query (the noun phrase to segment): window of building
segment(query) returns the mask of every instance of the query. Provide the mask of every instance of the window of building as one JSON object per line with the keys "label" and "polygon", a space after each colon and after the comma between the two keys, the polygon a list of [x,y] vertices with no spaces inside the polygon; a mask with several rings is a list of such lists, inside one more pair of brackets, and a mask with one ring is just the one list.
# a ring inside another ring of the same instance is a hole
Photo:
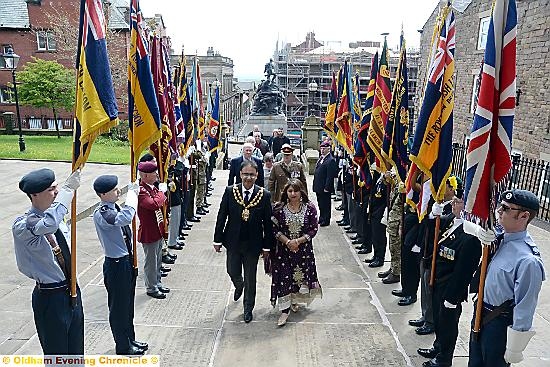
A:
{"label": "window of building", "polygon": [[480,50],[484,50],[486,45],[489,26],[490,20],[490,16],[479,19],[481,20],[480,21],[478,38],[478,42],[477,49]]}
{"label": "window of building", "polygon": [[[13,50],[12,45],[10,44],[2,44],[0,51],[1,54],[7,54],[8,52]],[[6,64],[12,61],[10,60],[5,60],[5,59],[0,57],[0,69],[4,69],[6,68],[10,69],[12,65]]]}
{"label": "window of building", "polygon": [[53,33],[50,31],[42,30],[44,31],[39,31],[36,33],[37,37],[37,42],[39,52],[40,51],[55,51],[56,49],[56,44]]}
{"label": "window of building", "polygon": [[15,103],[14,98],[13,89],[9,87],[5,86],[1,86],[3,87],[0,87],[0,103],[11,104],[11,103]]}

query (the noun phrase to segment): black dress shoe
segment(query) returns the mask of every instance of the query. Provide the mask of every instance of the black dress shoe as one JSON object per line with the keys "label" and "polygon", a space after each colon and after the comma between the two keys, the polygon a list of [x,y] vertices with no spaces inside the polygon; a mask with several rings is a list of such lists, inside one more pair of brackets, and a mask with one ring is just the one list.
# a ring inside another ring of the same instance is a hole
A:
{"label": "black dress shoe", "polygon": [[451,367],[452,365],[451,363],[447,363],[443,362],[437,360],[437,357],[425,362],[424,362],[422,366],[425,367]]}
{"label": "black dress shoe", "polygon": [[421,319],[417,319],[409,320],[408,323],[409,325],[415,327],[419,327],[423,326],[425,322],[423,318],[419,318]]}
{"label": "black dress shoe", "polygon": [[355,246],[356,251],[357,250],[360,250],[364,248],[365,248],[362,244],[358,246]]}
{"label": "black dress shoe", "polygon": [[119,355],[143,355],[145,351],[145,350],[136,346],[132,344],[131,343],[127,350],[123,351],[116,351],[116,354]]}
{"label": "black dress shoe", "polygon": [[177,258],[177,254],[173,254],[168,252],[166,256],[170,257],[171,259],[176,260]]}
{"label": "black dress shoe", "polygon": [[213,195],[209,192],[208,192],[204,195],[207,197],[209,197]]}
{"label": "black dress shoe", "polygon": [[168,276],[168,272],[162,272],[161,270],[161,277],[167,277]]}
{"label": "black dress shoe", "polygon": [[163,255],[162,258],[162,263],[169,264],[174,264],[175,262],[175,260],[167,255]]}
{"label": "black dress shoe", "polygon": [[234,292],[234,298],[233,296],[234,301],[238,301],[242,295],[243,294],[244,286],[244,285],[240,287],[237,287]]}
{"label": "black dress shoe", "polygon": [[204,211],[200,209],[197,209],[196,212],[197,215],[205,215],[208,214]]}
{"label": "black dress shoe", "polygon": [[339,222],[338,225],[339,226],[349,226],[350,222],[349,224],[349,221],[341,221],[343,222]]}
{"label": "black dress shoe", "polygon": [[188,219],[188,221],[193,222],[200,222],[200,219],[194,216],[194,217]]}
{"label": "black dress shoe", "polygon": [[172,269],[168,267],[162,266],[161,267],[161,271],[166,272],[170,272]]}
{"label": "black dress shoe", "polygon": [[351,234],[355,234],[356,232],[356,231],[350,228],[351,229],[349,229],[344,232]]}
{"label": "black dress shoe", "polygon": [[391,272],[391,268],[388,269],[388,270],[380,272],[377,273],[378,278],[386,278]]}
{"label": "black dress shoe", "polygon": [[177,244],[183,247],[184,246],[185,246],[184,238],[182,238],[181,236],[177,238],[176,243]]}
{"label": "black dress shoe", "polygon": [[374,260],[368,265],[371,268],[382,267],[384,265],[384,261],[381,259],[378,258]]}
{"label": "black dress shoe", "polygon": [[368,254],[372,252],[372,249],[370,248],[365,248],[361,247],[359,251],[356,253],[361,254]]}
{"label": "black dress shoe", "polygon": [[349,239],[353,241],[354,240],[361,239],[361,236],[357,234],[349,236]]}
{"label": "black dress shoe", "polygon": [[211,180],[212,181],[216,181],[216,177],[211,177],[210,181]]}
{"label": "black dress shoe", "polygon": [[344,227],[345,232],[346,231],[351,229],[351,227],[348,223],[348,225]]}
{"label": "black dress shoe", "polygon": [[[435,331],[433,326],[431,326],[424,324],[423,326],[419,327],[415,330],[415,333],[419,335],[426,335],[434,333],[434,331]],[[426,358],[431,358],[435,357],[435,353],[434,355],[429,357],[427,355]]]}
{"label": "black dress shoe", "polygon": [[351,243],[355,245],[361,244],[363,243],[363,239],[359,238],[360,239],[353,240]]}
{"label": "black dress shoe", "polygon": [[175,245],[169,245],[168,248],[170,249],[177,250],[181,250],[183,249],[183,245],[182,247],[181,245],[176,243]]}
{"label": "black dress shoe", "polygon": [[244,311],[243,318],[245,322],[246,323],[250,323],[252,321],[253,317],[252,311]]}
{"label": "black dress shoe", "polygon": [[386,277],[382,280],[383,285],[384,284],[391,284],[400,282],[400,276],[392,273],[391,273]]}
{"label": "black dress shoe", "polygon": [[433,347],[429,348],[418,348],[417,351],[418,354],[423,357],[426,358],[430,359],[435,358],[438,353],[438,350]]}
{"label": "black dress shoe", "polygon": [[378,259],[375,257],[370,258],[364,259],[365,264],[366,263],[370,263]]}
{"label": "black dress shoe", "polygon": [[402,298],[398,301],[398,305],[401,306],[407,306],[412,304],[416,302],[417,300],[417,296],[415,295],[413,296],[406,296]]}
{"label": "black dress shoe", "polygon": [[133,342],[131,339],[130,343],[138,348],[139,348],[145,351],[148,350],[148,344],[146,342],[142,342],[133,340]]}
{"label": "black dress shoe", "polygon": [[170,289],[168,287],[160,286],[159,285],[158,290],[162,293],[170,293]]}
{"label": "black dress shoe", "polygon": [[[178,240],[180,240],[182,242],[184,241],[186,236],[188,236],[188,234],[184,232],[185,233],[180,234],[180,237],[179,235]],[[182,244],[183,247],[186,244]]]}
{"label": "black dress shoe", "polygon": [[157,292],[147,292],[147,295],[154,298],[159,299],[165,299],[166,297],[167,296],[163,293],[159,291],[155,291]]}
{"label": "black dress shoe", "polygon": [[343,205],[341,205],[335,208],[335,209],[339,211],[343,211],[344,209]]}
{"label": "black dress shoe", "polygon": [[[397,297],[406,297],[406,295],[404,294],[402,289],[396,289],[391,291],[391,294]],[[421,326],[419,325],[418,325],[416,326]]]}
{"label": "black dress shoe", "polygon": [[184,230],[191,230],[192,228],[192,224],[188,223],[186,225],[182,226],[181,230],[183,231]]}

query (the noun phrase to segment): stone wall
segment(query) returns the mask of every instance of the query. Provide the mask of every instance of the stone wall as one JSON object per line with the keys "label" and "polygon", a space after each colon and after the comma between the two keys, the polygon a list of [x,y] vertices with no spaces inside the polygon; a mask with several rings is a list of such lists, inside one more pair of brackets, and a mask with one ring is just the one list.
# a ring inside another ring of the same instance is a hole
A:
{"label": "stone wall", "polygon": [[[550,150],[550,0],[517,0],[518,25],[517,30],[517,88],[521,91],[515,117],[512,144],[514,150],[520,152],[527,157],[539,159],[548,159]],[[478,50],[478,38],[481,19],[490,15],[491,1],[474,0],[462,14],[455,10],[456,24],[456,48],[455,52],[456,70],[456,83],[454,117],[454,140],[461,142],[469,135],[473,118],[471,110],[471,102],[474,79],[479,73],[484,50]],[[421,87],[425,84],[426,67],[433,29],[438,11],[437,7],[424,25],[421,40],[422,59],[419,78]]]}

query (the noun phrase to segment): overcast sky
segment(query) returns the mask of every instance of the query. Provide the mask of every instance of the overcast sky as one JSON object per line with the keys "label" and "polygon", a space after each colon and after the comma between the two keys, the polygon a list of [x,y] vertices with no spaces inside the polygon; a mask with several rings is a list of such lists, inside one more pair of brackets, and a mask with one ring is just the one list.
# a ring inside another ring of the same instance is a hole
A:
{"label": "overcast sky", "polygon": [[183,43],[186,54],[205,55],[207,48],[211,46],[222,55],[234,59],[234,75],[240,80],[261,79],[264,65],[273,54],[277,41],[295,45],[305,40],[307,31],[314,31],[318,41],[342,41],[345,46],[351,41],[367,40],[382,41],[381,33],[389,32],[388,41],[391,48],[397,46],[402,22],[408,47],[419,47],[419,35],[417,30],[421,29],[433,10],[438,4],[440,0],[348,0],[344,1],[280,0],[270,2],[246,0],[229,1],[213,0],[200,1],[162,0],[140,0],[141,9],[146,17],[161,13],[173,45],[173,49],[178,53]]}

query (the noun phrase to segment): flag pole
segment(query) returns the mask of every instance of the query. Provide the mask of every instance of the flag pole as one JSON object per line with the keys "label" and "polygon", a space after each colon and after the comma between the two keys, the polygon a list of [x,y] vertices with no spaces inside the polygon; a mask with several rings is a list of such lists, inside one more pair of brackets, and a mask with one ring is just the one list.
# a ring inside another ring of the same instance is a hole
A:
{"label": "flag pole", "polygon": [[[138,264],[137,255],[137,230],[136,215],[134,215],[132,219],[132,239],[133,259],[133,263],[134,273],[137,277]],[[135,152],[132,145],[130,151],[131,155],[130,159],[131,163],[131,183],[135,182],[137,177],[136,171],[135,156]],[[134,142],[134,130],[132,127],[132,142]],[[137,213],[137,208],[136,211]]]}
{"label": "flag pole", "polygon": [[[433,248],[431,264],[430,283],[429,282],[430,287],[434,288],[435,278],[435,273],[436,259],[438,243],[440,226],[440,215],[436,215],[435,218],[436,222],[435,223],[435,230],[433,244]],[[440,203],[439,200],[438,203]]]}

